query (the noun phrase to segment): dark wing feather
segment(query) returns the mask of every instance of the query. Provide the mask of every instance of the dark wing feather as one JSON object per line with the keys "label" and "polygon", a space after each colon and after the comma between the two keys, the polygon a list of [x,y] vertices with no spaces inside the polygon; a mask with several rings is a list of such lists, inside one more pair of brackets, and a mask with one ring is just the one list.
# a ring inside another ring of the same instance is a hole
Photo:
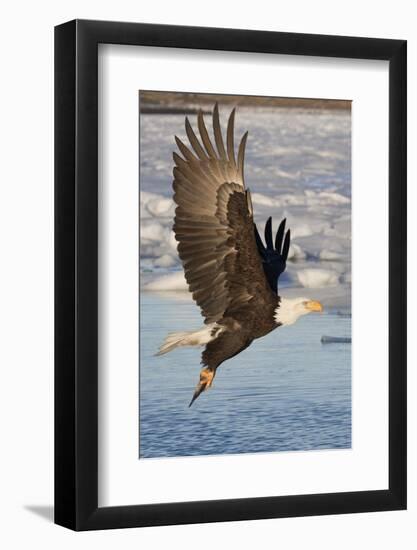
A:
{"label": "dark wing feather", "polygon": [[265,225],[265,239],[266,247],[263,243],[255,224],[254,225],[254,231],[257,248],[262,261],[262,266],[272,292],[277,293],[278,289],[278,280],[280,276],[285,270],[290,244],[290,230],[287,231],[284,238],[286,219],[282,220],[277,231],[275,239],[275,249],[273,245],[272,230],[272,220],[270,216]]}
{"label": "dark wing feather", "polygon": [[257,250],[249,191],[245,190],[243,175],[244,154],[247,132],[240,142],[236,163],[234,148],[234,111],[230,114],[226,136],[226,148],[221,131],[217,104],[213,114],[214,143],[210,138],[202,114],[198,114],[198,125],[201,141],[199,141],[190,124],[186,118],[186,131],[192,151],[177,137],[176,142],[183,158],[174,152],[174,200],[177,204],[174,227],[175,236],[178,243],[178,251],[184,267],[185,277],[195,300],[200,307],[206,323],[212,323],[222,318],[226,311],[236,313],[250,301],[256,299],[259,304],[273,301],[274,297],[266,280]]}

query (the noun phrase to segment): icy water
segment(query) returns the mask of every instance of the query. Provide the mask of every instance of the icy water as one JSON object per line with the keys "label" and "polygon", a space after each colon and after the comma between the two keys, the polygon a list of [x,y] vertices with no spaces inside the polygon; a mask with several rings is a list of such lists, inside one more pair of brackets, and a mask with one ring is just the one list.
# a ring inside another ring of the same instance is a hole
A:
{"label": "icy water", "polygon": [[347,344],[321,344],[321,335],[351,336],[351,318],[334,313],[312,314],[300,319],[294,326],[278,329],[267,336],[254,342],[248,349],[219,367],[212,389],[201,395],[190,409],[188,405],[199,377],[201,352],[199,348],[179,349],[160,357],[153,356],[168,331],[197,329],[203,323],[198,309],[185,293],[163,293],[141,292],[140,388],[140,458],[164,457],[347,448],[351,447],[351,346]]}
{"label": "icy water", "polygon": [[[245,131],[249,131],[245,159],[245,172],[246,184],[251,189],[255,220],[261,232],[268,217],[272,215],[274,232],[285,216],[292,238],[287,269],[279,281],[306,288],[331,287],[350,285],[351,257],[351,212],[350,111],[338,111],[291,109],[278,109],[268,110],[238,108],[236,114],[236,143]],[[149,271],[152,275],[152,289],[179,289],[179,279],[157,279],[170,269],[182,271],[176,248],[177,243],[172,232],[175,205],[172,199],[172,151],[176,149],[173,136],[177,135],[187,143],[184,128],[184,115],[141,115],[141,130],[140,188],[141,192],[141,272]],[[221,106],[221,118],[224,129],[230,108]],[[191,121],[195,127],[197,117],[192,116]],[[207,124],[210,129],[210,117],[206,116]],[[342,294],[349,294],[351,289],[345,289]]]}

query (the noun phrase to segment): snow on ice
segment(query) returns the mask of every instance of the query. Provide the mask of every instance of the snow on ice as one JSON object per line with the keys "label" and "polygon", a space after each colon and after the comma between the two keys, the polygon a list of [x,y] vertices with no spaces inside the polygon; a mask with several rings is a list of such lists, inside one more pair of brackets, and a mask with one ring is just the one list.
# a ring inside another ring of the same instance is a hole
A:
{"label": "snow on ice", "polygon": [[[351,209],[350,112],[291,109],[240,109],[236,112],[236,139],[248,129],[249,133],[246,152],[245,171],[246,182],[251,191],[256,224],[261,232],[268,216],[272,215],[274,231],[283,217],[287,217],[287,225],[291,228],[292,240],[286,272],[280,280],[280,289],[290,294],[301,288],[314,289],[314,297],[318,293],[331,304],[350,308],[351,239],[350,235]],[[172,199],[172,153],[175,149],[174,134],[185,140],[183,115],[156,115],[141,115],[140,227],[140,252],[141,284],[143,290],[164,291],[188,290],[176,249],[176,243],[172,229],[175,205]],[[227,122],[227,112],[223,112],[223,123]]]}

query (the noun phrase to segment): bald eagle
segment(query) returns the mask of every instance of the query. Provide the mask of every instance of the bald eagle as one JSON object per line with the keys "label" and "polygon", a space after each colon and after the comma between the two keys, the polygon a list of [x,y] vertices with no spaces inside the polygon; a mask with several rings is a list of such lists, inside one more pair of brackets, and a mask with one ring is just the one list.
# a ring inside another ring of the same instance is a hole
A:
{"label": "bald eagle", "polygon": [[213,111],[214,145],[207,130],[202,112],[198,114],[197,123],[200,136],[199,141],[187,117],[185,121],[185,129],[191,148],[186,146],[176,135],[175,140],[181,156],[174,151],[173,187],[176,206],[174,228],[178,252],[183,265],[185,277],[194,300],[201,309],[205,325],[200,330],[168,334],[157,355],[164,354],[180,346],[205,346],[202,356],[200,378],[189,406],[206,390],[211,386],[219,365],[243,351],[256,339],[266,335],[280,326],[293,324],[299,317],[310,312],[323,311],[320,302],[305,298],[287,299],[278,294],[278,279],[285,269],[290,245],[290,229],[285,233],[285,218],[280,224],[273,242],[271,217],[265,224],[265,244],[261,239],[254,221],[250,191],[244,185],[244,157],[248,131],[241,138],[236,160],[234,142],[234,128],[235,108],[231,112],[228,122],[225,146],[221,130],[217,103]]}

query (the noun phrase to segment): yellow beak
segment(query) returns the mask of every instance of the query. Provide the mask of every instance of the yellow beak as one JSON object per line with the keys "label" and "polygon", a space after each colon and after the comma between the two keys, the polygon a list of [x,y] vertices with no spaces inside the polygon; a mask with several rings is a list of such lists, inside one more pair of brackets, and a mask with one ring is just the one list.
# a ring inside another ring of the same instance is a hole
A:
{"label": "yellow beak", "polygon": [[323,307],[321,303],[318,301],[311,300],[307,302],[305,306],[309,311],[316,312],[321,312],[323,311]]}

